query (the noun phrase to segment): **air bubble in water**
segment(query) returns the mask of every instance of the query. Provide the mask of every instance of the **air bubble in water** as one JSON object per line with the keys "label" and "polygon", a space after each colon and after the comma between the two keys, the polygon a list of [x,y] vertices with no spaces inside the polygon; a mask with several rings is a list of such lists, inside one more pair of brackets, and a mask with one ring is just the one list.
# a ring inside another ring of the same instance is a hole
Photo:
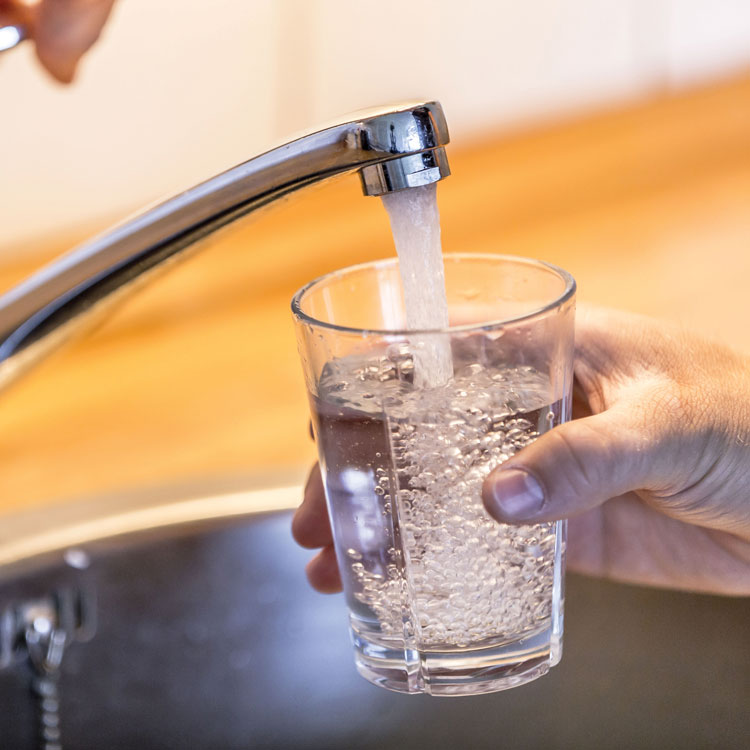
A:
{"label": "air bubble in water", "polygon": [[[384,499],[377,515],[398,518],[405,557],[396,547],[382,548],[378,555],[357,559],[347,552],[356,600],[365,604],[378,620],[382,634],[395,637],[404,632],[404,601],[410,591],[424,646],[465,646],[490,638],[514,636],[537,628],[550,617],[556,535],[554,523],[506,527],[489,518],[481,502],[481,484],[490,471],[538,436],[537,424],[544,430],[549,413],[548,382],[532,370],[506,370],[499,374],[473,368],[442,389],[406,388],[400,395],[400,403],[388,407],[393,466],[397,469],[398,487],[390,487],[389,471],[379,466],[374,472],[376,492]],[[374,376],[365,375],[365,381],[357,384],[354,372],[347,379],[351,387],[337,392],[350,398],[352,404],[361,404],[361,393],[375,392]],[[409,571],[409,579],[404,578],[404,567]]]}

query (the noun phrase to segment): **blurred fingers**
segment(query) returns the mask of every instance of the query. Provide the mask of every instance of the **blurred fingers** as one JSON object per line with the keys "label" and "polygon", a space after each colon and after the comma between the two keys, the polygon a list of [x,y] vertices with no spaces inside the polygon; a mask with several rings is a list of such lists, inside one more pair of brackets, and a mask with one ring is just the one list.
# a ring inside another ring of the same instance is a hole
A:
{"label": "blurred fingers", "polygon": [[326,546],[310,561],[306,567],[306,571],[308,579],[312,587],[321,593],[339,593],[342,589],[342,585],[334,550],[332,546]]}
{"label": "blurred fingers", "polygon": [[311,471],[305,488],[303,502],[296,512],[292,522],[292,534],[297,543],[306,548],[314,548],[323,547],[331,544],[333,539],[326,504],[322,480],[319,466],[317,463]]}
{"label": "blurred fingers", "polygon": [[38,8],[32,32],[36,45],[37,56],[46,69],[60,82],[70,83],[73,79],[79,60],[97,40],[114,4],[114,0],[43,0]]}

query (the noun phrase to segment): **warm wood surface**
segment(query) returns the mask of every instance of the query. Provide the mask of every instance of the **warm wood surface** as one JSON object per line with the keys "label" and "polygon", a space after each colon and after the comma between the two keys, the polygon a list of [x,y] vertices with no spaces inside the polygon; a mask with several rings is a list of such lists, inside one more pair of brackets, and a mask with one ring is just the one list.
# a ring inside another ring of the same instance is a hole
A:
{"label": "warm wood surface", "polygon": [[[0,509],[13,510],[178,482],[202,482],[216,478],[240,482],[260,471],[293,482],[314,455],[307,434],[307,410],[288,307],[291,294],[304,282],[336,267],[392,254],[387,220],[378,200],[361,197],[358,181],[352,177],[310,191],[293,202],[211,240],[212,245],[133,298],[95,332],[57,353],[0,398]],[[538,257],[568,268],[579,281],[579,298],[678,320],[750,351],[750,250],[750,79],[750,75],[702,90],[527,133],[453,144],[448,151],[454,175],[439,188],[445,250],[499,251]],[[7,288],[39,264],[17,259],[0,268],[0,289]],[[89,232],[46,242],[41,253],[49,258]]]}

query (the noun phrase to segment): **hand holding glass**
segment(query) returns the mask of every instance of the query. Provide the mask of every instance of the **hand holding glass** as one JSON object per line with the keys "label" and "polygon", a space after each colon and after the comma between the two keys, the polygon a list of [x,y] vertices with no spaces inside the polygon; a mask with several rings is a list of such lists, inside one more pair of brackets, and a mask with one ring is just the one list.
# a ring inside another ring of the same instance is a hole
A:
{"label": "hand holding glass", "polygon": [[[372,682],[399,692],[466,695],[511,688],[546,673],[561,656],[565,522],[506,527],[489,518],[481,502],[481,484],[491,470],[544,432],[570,417],[575,282],[566,272],[541,262],[504,256],[463,254],[445,256],[445,275],[451,327],[435,331],[406,331],[399,267],[395,259],[348,268],[316,280],[298,292],[292,303],[338,561],[348,606],[358,671]],[[447,355],[453,375],[445,383],[422,377],[424,368]]]}

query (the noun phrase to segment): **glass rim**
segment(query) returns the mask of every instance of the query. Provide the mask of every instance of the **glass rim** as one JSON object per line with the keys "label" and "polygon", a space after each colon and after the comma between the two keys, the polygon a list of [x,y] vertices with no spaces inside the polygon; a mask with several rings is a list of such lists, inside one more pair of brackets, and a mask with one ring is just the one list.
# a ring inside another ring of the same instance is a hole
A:
{"label": "glass rim", "polygon": [[548,303],[523,314],[479,323],[472,323],[433,329],[391,329],[359,328],[331,323],[314,318],[303,311],[301,307],[302,299],[312,288],[329,279],[367,268],[380,268],[398,264],[398,257],[393,257],[360,263],[329,272],[312,280],[299,289],[293,296],[291,302],[292,314],[297,320],[316,327],[348,334],[405,337],[405,336],[445,334],[487,330],[540,317],[571,299],[576,291],[576,282],[572,275],[560,267],[542,260],[515,255],[471,252],[444,253],[443,259],[488,259],[544,268],[558,275],[565,283],[565,287],[561,294]]}

